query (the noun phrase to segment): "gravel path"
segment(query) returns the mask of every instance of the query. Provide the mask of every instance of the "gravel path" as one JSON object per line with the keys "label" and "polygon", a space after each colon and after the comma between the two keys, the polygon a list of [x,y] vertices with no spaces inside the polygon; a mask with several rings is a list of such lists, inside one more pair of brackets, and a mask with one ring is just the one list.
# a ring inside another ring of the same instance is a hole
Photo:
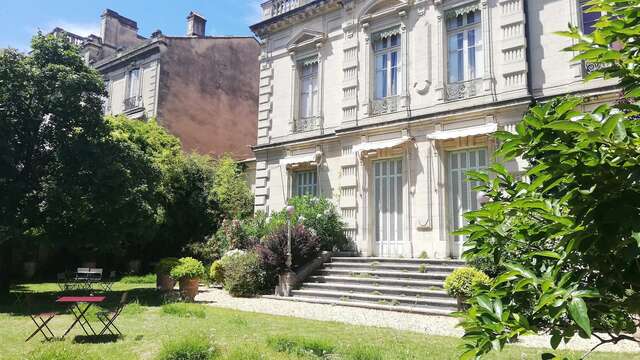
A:
{"label": "gravel path", "polygon": [[[196,301],[205,303],[211,306],[227,308],[250,312],[254,312],[324,321],[333,321],[357,325],[391,328],[401,330],[425,333],[431,335],[452,336],[459,337],[464,333],[461,329],[456,327],[458,319],[450,317],[422,315],[380,310],[286,301],[263,298],[233,298],[220,289],[208,289],[197,296]],[[598,351],[625,352],[640,352],[640,346],[633,342],[626,341],[615,344],[607,344],[600,347]],[[519,345],[532,347],[549,348],[549,338],[546,336],[527,336],[520,341]],[[559,348],[585,351],[593,347],[597,342],[575,337],[568,345],[563,345]]]}

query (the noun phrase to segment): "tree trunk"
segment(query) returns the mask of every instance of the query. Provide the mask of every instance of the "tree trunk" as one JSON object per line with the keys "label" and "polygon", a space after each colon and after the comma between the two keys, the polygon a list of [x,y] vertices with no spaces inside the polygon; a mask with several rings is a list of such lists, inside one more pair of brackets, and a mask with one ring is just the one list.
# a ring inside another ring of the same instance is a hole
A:
{"label": "tree trunk", "polygon": [[5,241],[2,243],[0,243],[0,298],[9,294],[10,283],[11,269],[11,256],[12,250],[11,245],[11,241]]}

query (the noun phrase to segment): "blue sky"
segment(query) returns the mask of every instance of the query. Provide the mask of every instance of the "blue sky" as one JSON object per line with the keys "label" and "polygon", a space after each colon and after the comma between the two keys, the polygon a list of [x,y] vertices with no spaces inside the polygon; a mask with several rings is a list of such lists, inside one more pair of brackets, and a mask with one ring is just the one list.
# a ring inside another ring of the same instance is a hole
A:
{"label": "blue sky", "polygon": [[252,35],[247,26],[260,20],[260,0],[103,0],[0,0],[0,48],[12,47],[24,50],[28,49],[31,37],[40,29],[45,32],[59,26],[83,36],[93,33],[99,36],[100,15],[105,8],[109,8],[138,22],[139,34],[147,37],[157,28],[167,35],[184,35],[186,31],[186,17],[191,10],[195,10],[207,18],[207,35]]}

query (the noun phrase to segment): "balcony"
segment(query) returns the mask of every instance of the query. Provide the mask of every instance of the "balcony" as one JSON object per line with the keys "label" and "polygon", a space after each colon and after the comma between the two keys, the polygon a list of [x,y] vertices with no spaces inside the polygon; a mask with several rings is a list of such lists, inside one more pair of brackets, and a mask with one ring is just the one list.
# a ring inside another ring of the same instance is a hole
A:
{"label": "balcony", "polygon": [[378,99],[370,101],[370,116],[380,115],[388,113],[392,113],[398,111],[400,96],[393,96],[382,99]]}
{"label": "balcony", "polygon": [[307,4],[314,0],[270,0],[262,3],[262,20],[266,20],[273,17],[286,13],[294,9]]}
{"label": "balcony", "polygon": [[611,63],[596,63],[585,61],[583,61],[583,76],[587,76],[593,72],[602,70],[611,66]]}
{"label": "balcony", "polygon": [[307,118],[303,118],[295,119],[295,123],[294,124],[295,128],[294,130],[296,133],[301,132],[316,130],[320,128],[320,117],[311,117]]}
{"label": "balcony", "polygon": [[142,98],[141,96],[133,96],[135,97],[130,97],[125,99],[123,103],[124,107],[124,112],[127,113],[132,113],[143,109],[143,105]]}
{"label": "balcony", "polygon": [[445,84],[445,96],[447,101],[452,101],[461,100],[477,96],[481,94],[482,88],[482,79],[474,79],[474,80]]}

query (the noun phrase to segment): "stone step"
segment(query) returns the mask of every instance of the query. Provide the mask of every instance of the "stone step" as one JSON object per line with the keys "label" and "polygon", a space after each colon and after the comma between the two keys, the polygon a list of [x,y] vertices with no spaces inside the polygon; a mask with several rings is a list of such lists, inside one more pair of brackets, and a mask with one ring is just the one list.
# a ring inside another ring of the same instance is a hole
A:
{"label": "stone step", "polygon": [[419,296],[423,298],[444,298],[449,299],[447,292],[443,290],[432,290],[420,288],[412,288],[397,286],[385,286],[363,285],[355,284],[333,283],[322,283],[306,282],[300,290],[312,290],[335,291],[340,291],[352,293],[363,293],[367,294],[378,293],[388,295],[414,296]]}
{"label": "stone step", "polygon": [[263,297],[273,299],[320,304],[336,305],[339,306],[356,307],[370,309],[411,313],[426,315],[435,315],[446,316],[450,315],[453,311],[436,307],[420,307],[372,303],[357,301],[344,301],[332,299],[321,298],[301,296],[290,297],[268,296]]}
{"label": "stone step", "polygon": [[369,262],[341,262],[337,261],[325,264],[325,269],[351,269],[355,271],[358,270],[369,270],[373,269],[378,270],[395,270],[417,272],[426,273],[435,272],[450,273],[457,269],[457,266],[437,265],[426,264],[400,263]]}
{"label": "stone step", "polygon": [[411,264],[443,265],[445,266],[462,267],[466,265],[466,262],[464,260],[452,259],[428,259],[406,258],[398,258],[376,257],[332,257],[330,262],[350,262],[367,263],[373,262],[388,263]]}
{"label": "stone step", "polygon": [[426,306],[436,308],[441,308],[452,311],[456,311],[456,300],[448,298],[425,298],[414,296],[401,296],[378,294],[352,293],[341,291],[313,290],[293,290],[291,296],[297,296],[321,298],[333,299],[341,301],[352,301],[373,303],[387,305],[394,305],[420,307]]}
{"label": "stone step", "polygon": [[309,277],[306,283],[311,283],[313,282],[318,283],[341,284],[355,284],[377,286],[397,286],[413,288],[430,289],[436,288],[443,289],[443,280],[430,280],[408,279],[378,278],[370,277],[366,278],[362,277],[323,275],[315,275]]}
{"label": "stone step", "polygon": [[423,273],[410,271],[388,270],[378,270],[364,269],[360,270],[346,269],[338,269],[324,268],[319,270],[320,275],[331,275],[348,276],[364,278],[392,278],[409,279],[432,280],[444,280],[450,274],[441,272],[437,273]]}

